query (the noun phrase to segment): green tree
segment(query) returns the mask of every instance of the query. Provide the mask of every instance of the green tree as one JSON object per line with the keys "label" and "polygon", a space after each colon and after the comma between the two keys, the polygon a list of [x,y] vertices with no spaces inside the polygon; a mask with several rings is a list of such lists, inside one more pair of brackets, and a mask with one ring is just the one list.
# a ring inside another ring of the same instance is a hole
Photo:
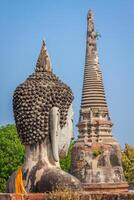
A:
{"label": "green tree", "polygon": [[4,192],[6,191],[7,181],[9,177],[18,167],[19,166],[21,166],[24,160],[24,148],[20,141],[20,140],[17,133],[15,125],[6,125],[8,126],[4,126],[0,127],[0,192]]}
{"label": "green tree", "polygon": [[129,185],[134,185],[134,147],[131,146],[127,144],[126,143],[125,148],[122,154],[122,162],[125,176],[127,181],[128,181]]}
{"label": "green tree", "polygon": [[74,143],[74,141],[72,141],[69,148],[67,155],[65,158],[60,160],[60,163],[61,169],[67,172],[71,171],[70,170],[71,164],[71,154]]}

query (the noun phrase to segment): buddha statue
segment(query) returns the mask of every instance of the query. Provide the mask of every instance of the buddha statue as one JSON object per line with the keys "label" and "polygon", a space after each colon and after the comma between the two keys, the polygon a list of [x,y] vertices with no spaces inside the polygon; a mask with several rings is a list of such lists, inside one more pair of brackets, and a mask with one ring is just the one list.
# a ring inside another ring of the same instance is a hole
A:
{"label": "buddha statue", "polygon": [[[68,154],[67,153],[73,133],[72,123],[73,119],[73,112],[72,107],[73,95],[71,89],[65,84],[52,72],[52,68],[51,63],[46,46],[44,40],[43,42],[41,50],[36,66],[35,72],[27,78],[25,82],[19,85],[16,89],[14,93],[13,100],[13,107],[15,120],[18,133],[21,140],[25,147],[25,160],[23,165],[21,169],[21,173],[23,185],[23,192],[47,192],[58,189],[58,188],[62,189],[66,188],[75,189],[81,189],[81,184],[79,180],[71,175],[63,171],[60,167],[59,158],[64,157]],[[8,183],[8,192],[16,192],[16,180],[18,176],[18,170],[10,176]]]}

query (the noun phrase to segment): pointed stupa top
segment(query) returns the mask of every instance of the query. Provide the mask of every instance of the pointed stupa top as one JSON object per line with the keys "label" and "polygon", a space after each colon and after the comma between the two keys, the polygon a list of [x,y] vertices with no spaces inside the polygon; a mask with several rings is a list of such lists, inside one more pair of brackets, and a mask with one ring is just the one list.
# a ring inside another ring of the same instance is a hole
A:
{"label": "pointed stupa top", "polygon": [[94,60],[96,56],[98,59],[98,56],[96,44],[96,34],[94,26],[94,20],[93,11],[91,9],[88,11],[87,20],[87,38],[86,53],[86,62],[88,62],[88,58],[91,57],[92,57]]}
{"label": "pointed stupa top", "polygon": [[36,72],[46,72],[44,71],[52,72],[51,60],[50,59],[47,49],[46,45],[44,40],[43,39],[41,50],[37,61],[36,68]]}
{"label": "pointed stupa top", "polygon": [[93,108],[104,108],[108,111],[104,88],[103,84],[102,75],[99,63],[98,52],[96,42],[96,34],[94,26],[94,22],[93,11],[91,10],[89,10],[87,16],[87,32],[86,51],[85,61],[84,76],[83,85],[82,96],[81,107],[82,109]]}

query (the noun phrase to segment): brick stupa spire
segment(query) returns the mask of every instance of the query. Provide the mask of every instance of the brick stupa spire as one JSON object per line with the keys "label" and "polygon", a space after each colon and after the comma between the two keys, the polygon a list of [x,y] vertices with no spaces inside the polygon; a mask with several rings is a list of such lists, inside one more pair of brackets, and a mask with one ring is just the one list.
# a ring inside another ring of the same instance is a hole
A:
{"label": "brick stupa spire", "polygon": [[73,148],[72,153],[72,158],[71,173],[79,179],[80,179],[84,186],[85,190],[106,191],[128,191],[128,186],[125,180],[122,167],[121,158],[121,151],[120,146],[117,141],[113,138],[112,133],[112,123],[109,116],[108,108],[106,100],[101,71],[98,59],[98,52],[96,44],[96,33],[94,27],[94,22],[93,13],[90,9],[87,16],[87,31],[86,52],[84,72],[84,76],[82,94],[81,107],[80,112],[80,116],[78,124],[79,133],[78,138]]}
{"label": "brick stupa spire", "polygon": [[93,13],[91,10],[88,12],[87,21],[87,33],[86,52],[85,64],[84,75],[83,87],[82,96],[81,109],[90,108],[105,108],[106,112],[108,110],[107,107],[105,96],[104,88],[103,85],[102,76],[98,60],[98,53],[96,45],[96,33],[94,29],[94,24]]}
{"label": "brick stupa spire", "polygon": [[85,141],[90,143],[93,142],[100,142],[104,141],[107,143],[115,143],[116,141],[112,137],[111,131],[112,125],[112,123],[109,116],[107,103],[106,101],[104,88],[103,84],[102,75],[100,68],[99,62],[98,53],[96,42],[96,33],[94,27],[94,22],[93,13],[90,9],[87,16],[87,31],[86,52],[85,62],[84,75],[83,86],[82,95],[81,106],[80,115],[80,119],[78,124],[80,135],[79,134],[80,141],[84,139],[85,139]]}

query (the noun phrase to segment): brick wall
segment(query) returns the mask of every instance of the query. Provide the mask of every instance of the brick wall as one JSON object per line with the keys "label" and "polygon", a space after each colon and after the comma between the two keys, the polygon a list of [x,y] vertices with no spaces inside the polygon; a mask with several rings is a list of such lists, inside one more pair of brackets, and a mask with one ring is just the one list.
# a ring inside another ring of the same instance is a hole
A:
{"label": "brick wall", "polygon": [[134,200],[134,193],[120,193],[116,194],[108,193],[101,194],[97,193],[79,192],[55,192],[57,193],[47,194],[32,194],[22,195],[12,194],[0,193],[0,200],[54,200],[52,199],[57,200]]}

